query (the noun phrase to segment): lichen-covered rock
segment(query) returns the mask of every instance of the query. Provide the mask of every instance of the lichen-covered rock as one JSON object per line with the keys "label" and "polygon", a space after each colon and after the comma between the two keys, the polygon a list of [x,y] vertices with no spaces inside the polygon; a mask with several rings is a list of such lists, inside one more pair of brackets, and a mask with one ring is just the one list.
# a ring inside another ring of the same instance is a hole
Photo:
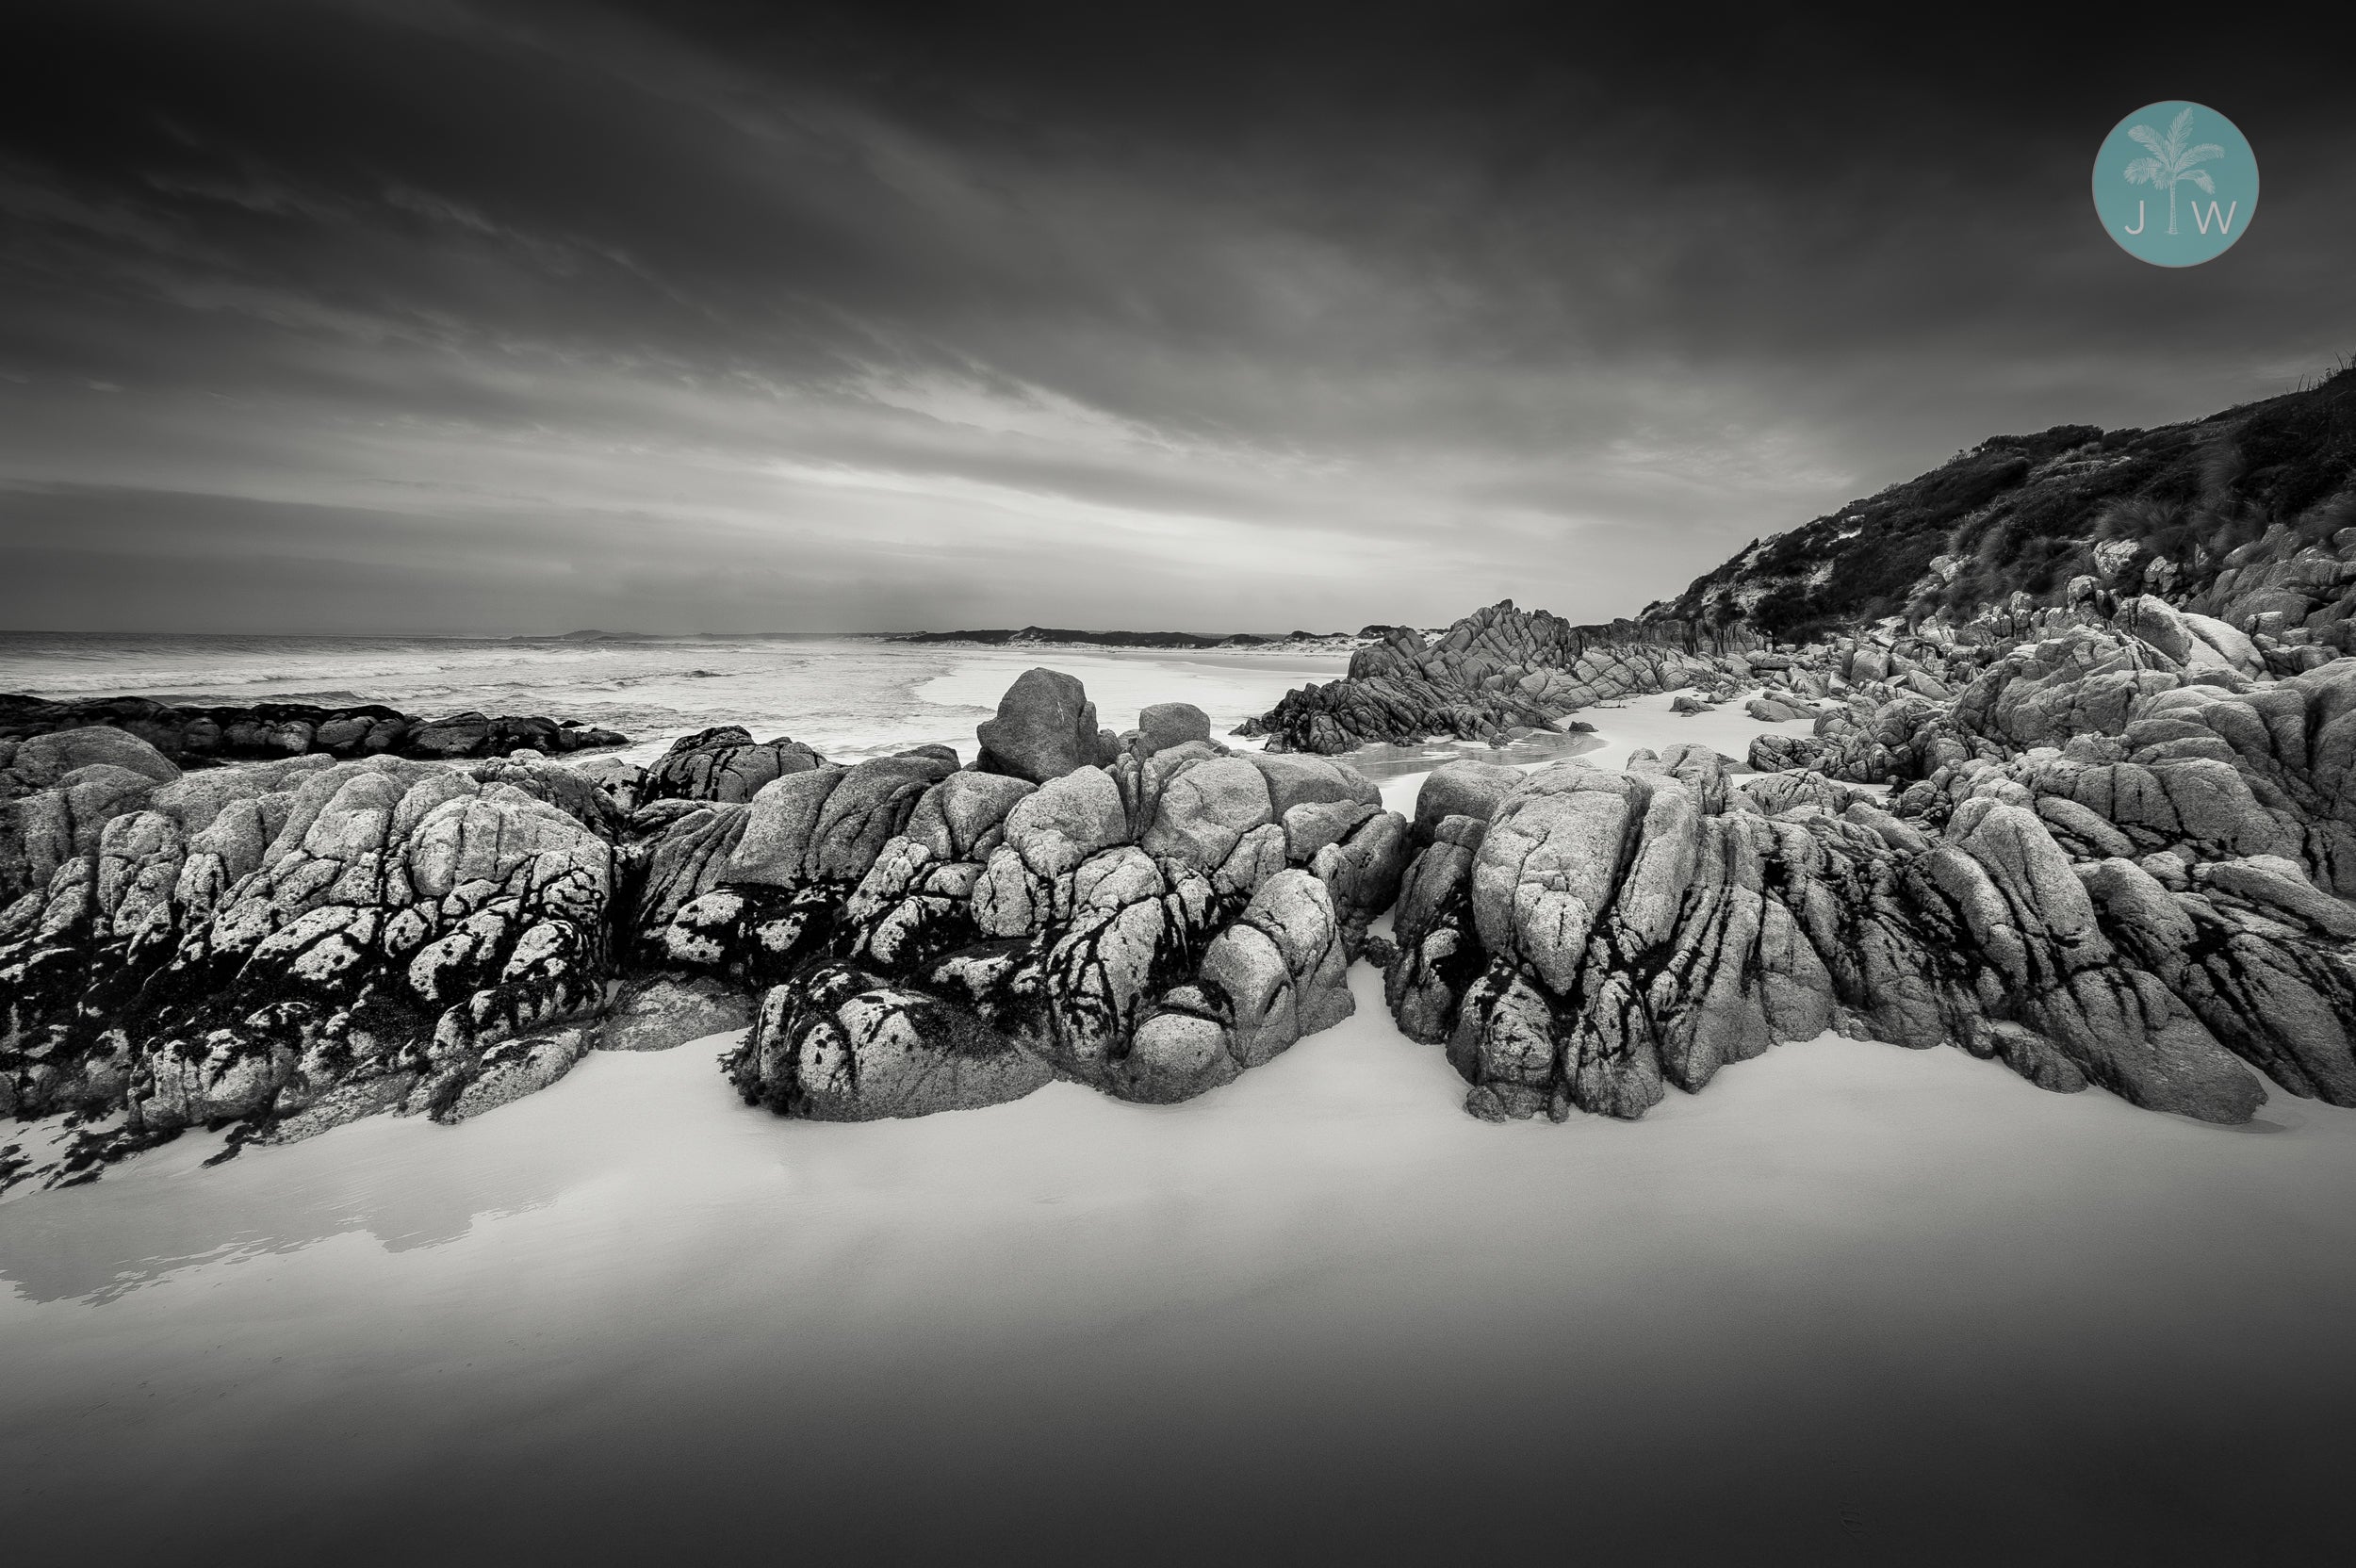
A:
{"label": "lichen-covered rock", "polygon": [[875,759],[845,769],[829,765],[781,776],[760,791],[750,802],[739,840],[720,878],[725,885],[794,888],[824,883],[849,888],[864,875],[882,847],[908,824],[926,791],[955,771],[954,765],[929,754]]}
{"label": "lichen-covered rock", "polygon": [[484,1048],[460,1087],[444,1102],[438,1113],[440,1119],[456,1123],[547,1087],[567,1073],[590,1050],[591,1037],[589,1030],[574,1026],[537,1036],[504,1039]]}
{"label": "lichen-covered rock", "polygon": [[49,787],[0,804],[0,903],[19,899],[44,886],[61,866],[92,851],[110,820],[143,804],[158,786],[150,776],[101,761],[75,767]]}
{"label": "lichen-covered rock", "polygon": [[[450,1116],[489,1103],[476,1086],[496,1073],[509,1097],[562,1070],[555,1046],[524,1059],[501,1044],[598,1011],[608,972],[614,860],[593,792],[560,769],[500,761],[460,770],[384,758],[355,763],[306,756],[278,765],[189,776],[157,787],[145,780],[104,824],[63,839],[46,881],[0,918],[0,994],[7,996],[0,1065],[18,1114],[121,1108],[143,1133],[238,1120],[262,1131],[319,1127],[390,1102]],[[72,805],[81,770],[18,806]],[[400,1078],[399,1093],[356,1086]]]}
{"label": "lichen-covered rock", "polygon": [[[732,861],[706,893],[679,906],[665,934],[672,965],[737,978],[766,975],[762,1021],[734,1070],[762,1102],[803,1116],[899,1115],[908,1097],[851,1092],[871,1049],[928,1082],[942,1052],[955,1062],[1001,1039],[1045,1070],[1129,1099],[1177,1101],[1223,1082],[1347,1011],[1344,967],[1393,897],[1407,856],[1407,825],[1355,771],[1317,759],[1225,756],[1196,740],[1152,754],[1069,769],[1039,784],[983,773],[910,773],[901,759],[868,765],[873,787],[814,775],[778,781],[755,799]],[[852,835],[831,858],[815,850],[843,792],[859,788],[876,797],[892,777],[917,784],[889,840]],[[858,1029],[828,992],[856,975]],[[781,1085],[836,1084],[825,1094]]]}
{"label": "lichen-covered rock", "polygon": [[[2109,861],[2090,885],[2017,782],[1972,794],[1936,825],[1904,820],[1831,784],[1788,774],[1735,786],[1700,747],[1638,756],[1624,772],[1562,762],[1529,776],[1482,818],[1445,816],[1405,877],[1385,994],[1403,1031],[1440,1045],[1473,1087],[1466,1106],[1485,1118],[1588,1111],[1639,1117],[1672,1085],[1697,1090],[1724,1065],[1838,1025],[1917,1048],[1944,1043],[2000,1058],[2048,1088],[2107,1087],[2139,1104],[2219,1121],[2246,1119],[2262,1095],[2238,1055],[2305,1093],[2314,1072],[2291,1084],[2243,1028],[2219,1028],[2214,999],[2192,993],[2160,953],[2168,941],[2150,878],[2125,861]],[[2295,879],[2292,861],[2243,859],[2222,876],[2250,901],[2309,922],[2319,944],[2335,904]],[[2134,906],[2145,903],[2136,933],[2114,935],[2102,910]],[[2343,1037],[2319,1039],[2318,1055],[2351,1070]],[[2089,886],[2125,889],[2100,903]]]}

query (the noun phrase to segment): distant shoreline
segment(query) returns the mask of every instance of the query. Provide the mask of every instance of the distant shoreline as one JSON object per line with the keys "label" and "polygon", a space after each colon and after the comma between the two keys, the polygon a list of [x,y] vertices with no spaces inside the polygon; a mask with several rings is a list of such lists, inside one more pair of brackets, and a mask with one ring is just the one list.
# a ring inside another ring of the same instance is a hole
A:
{"label": "distant shoreline", "polygon": [[1300,630],[1283,634],[1229,633],[1214,634],[1170,631],[1090,630],[1032,627],[1023,628],[897,633],[885,635],[882,641],[916,645],[985,648],[1108,648],[1207,652],[1326,652],[1347,654],[1380,640],[1392,627],[1369,626],[1356,632],[1316,633]]}
{"label": "distant shoreline", "polygon": [[1300,651],[1336,649],[1346,652],[1379,640],[1391,628],[1375,626],[1356,632],[1260,634],[1244,632],[1222,634],[1032,628],[941,631],[675,631],[658,632],[583,630],[559,633],[260,630],[57,630],[34,629],[0,629],[0,640],[55,639],[80,642],[269,641],[376,643],[423,642],[489,645],[605,645],[846,641],[977,647],[1121,647],[1144,650]]}

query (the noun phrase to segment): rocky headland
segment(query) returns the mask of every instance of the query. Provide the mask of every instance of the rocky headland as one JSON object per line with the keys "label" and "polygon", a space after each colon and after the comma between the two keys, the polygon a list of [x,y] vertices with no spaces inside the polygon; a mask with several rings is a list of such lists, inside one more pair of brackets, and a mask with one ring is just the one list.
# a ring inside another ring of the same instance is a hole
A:
{"label": "rocky headland", "polygon": [[1627,630],[1575,628],[1502,605],[1468,618],[1430,647],[1402,638],[1343,682],[1294,693],[1261,723],[1275,743],[1333,750],[1355,735],[1489,734],[1507,718],[1555,724],[1596,694],[1692,685],[1686,711],[1738,699],[1760,722],[1811,719],[1812,737],[1759,736],[1740,776],[1704,747],[1639,753],[1622,772],[1563,763],[1528,776],[1458,763],[1432,774],[1420,800],[1385,990],[1402,1030],[1447,1048],[1481,1116],[1641,1115],[1670,1085],[1696,1090],[1725,1063],[1831,1028],[1910,1046],[1956,1045],[2060,1091],[2098,1084],[2138,1104],[2223,1122],[2248,1119],[2266,1079],[2294,1094],[2356,1105],[2355,906],[2356,659],[2347,656],[2356,573],[2356,374],[2185,427],[2106,433],[2086,426],[1988,441],[1938,471],[1743,553]]}
{"label": "rocky headland", "polygon": [[[684,737],[652,765],[553,760],[560,743],[455,763],[309,734],[274,761],[182,771],[213,752],[109,717],[12,743],[0,831],[0,1110],[86,1120],[80,1142],[45,1167],[13,1154],[17,1178],[78,1180],[113,1154],[198,1123],[287,1139],[383,1109],[460,1119],[551,1083],[590,1049],[652,1049],[734,1031],[724,1071],[744,1098],[791,1117],[856,1119],[991,1104],[1062,1077],[1128,1100],[1180,1101],[1232,1079],[1348,1013],[1347,964],[1372,959],[1400,1030],[1447,1053],[1480,1117],[1634,1116],[1775,1043],[1837,1030],[1912,1048],[1954,1045],[2058,1092],[2100,1086],[2139,1105],[2217,1122],[2248,1119],[2266,1087],[2356,1106],[2356,376],[2160,432],[2055,431],[1987,442],[1934,473],[1746,551],[1639,619],[1586,627],[1500,603],[1436,635],[1381,628],[1342,680],[1299,690],[1249,727],[1267,749],[1234,751],[1186,704],[1155,705],[1116,734],[1069,675],[1030,670],[978,729],[973,761],[937,746],[841,766],[806,745],[725,727]],[[1448,763],[1424,780],[1410,822],[1339,755],[1364,743],[1573,727],[1594,704],[1676,689],[1682,712],[1729,704],[1781,727],[1732,759],[1699,744],[1636,752],[1622,768]]]}

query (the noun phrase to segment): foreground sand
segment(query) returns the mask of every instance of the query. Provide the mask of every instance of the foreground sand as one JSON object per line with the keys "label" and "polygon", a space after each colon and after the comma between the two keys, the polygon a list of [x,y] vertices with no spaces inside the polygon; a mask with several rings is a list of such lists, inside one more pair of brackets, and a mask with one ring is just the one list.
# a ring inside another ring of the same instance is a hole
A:
{"label": "foreground sand", "polygon": [[1362,965],[1358,1018],[1189,1106],[1130,1107],[1064,1084],[1001,1109],[866,1126],[788,1125],[716,1094],[712,1040],[663,1054],[597,1054],[557,1087],[457,1129],[387,1119],[200,1171],[191,1139],[101,1184],[0,1209],[0,1341],[9,1350],[0,1468],[18,1561],[619,1560],[789,1549],[810,1560],[1265,1560],[1309,1550],[1395,1561],[1523,1547],[1610,1560],[2266,1560],[2267,1544],[2335,1536],[2356,1361],[2346,1329],[2356,1287],[2356,1115],[2278,1099],[2250,1132],[2141,1113],[2105,1095],[2049,1096],[1988,1063],[1833,1038],[1782,1048],[1637,1123],[1479,1124],[1444,1063],[1390,1030]]}
{"label": "foreground sand", "polygon": [[[384,1119],[201,1170],[217,1141],[188,1137],[87,1187],[0,1204],[1,1511],[13,1560],[206,1562],[843,1560],[1454,1560],[1511,1550],[1567,1560],[2317,1560],[2338,1538],[2356,1376],[2356,1115],[2277,1096],[2251,1129],[2225,1130],[2135,1110],[2102,1093],[2051,1096],[1989,1063],[1830,1037],[1779,1049],[1634,1123],[1480,1124],[1440,1055],[1397,1035],[1362,964],[1355,1019],[1189,1105],[1131,1107],[1065,1084],[997,1109],[859,1127],[787,1123],[733,1102],[712,1066],[719,1039],[649,1055],[595,1054],[557,1086],[454,1129]],[[1644,703],[1596,717],[1613,746],[1719,738],[1733,714],[1685,720]]]}

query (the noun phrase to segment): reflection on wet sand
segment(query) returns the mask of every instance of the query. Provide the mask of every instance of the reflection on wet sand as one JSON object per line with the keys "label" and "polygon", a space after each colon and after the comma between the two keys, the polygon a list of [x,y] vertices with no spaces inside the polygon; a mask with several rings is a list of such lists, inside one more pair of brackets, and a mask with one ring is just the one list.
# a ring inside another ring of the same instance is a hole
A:
{"label": "reflection on wet sand", "polygon": [[0,1206],[0,1279],[33,1302],[83,1300],[101,1305],[199,1265],[239,1265],[263,1256],[292,1253],[340,1234],[366,1233],[389,1253],[437,1246],[466,1235],[478,1221],[538,1209],[596,1167],[595,1150],[556,1148],[526,1162],[477,1164],[465,1183],[417,1179],[416,1134],[463,1135],[461,1130],[386,1120],[360,1124],[335,1134],[332,1159],[305,1159],[299,1180],[276,1181],[271,1150],[257,1147],[222,1168],[204,1168],[224,1144],[219,1135],[188,1134],[99,1182],[50,1192],[21,1192]]}

